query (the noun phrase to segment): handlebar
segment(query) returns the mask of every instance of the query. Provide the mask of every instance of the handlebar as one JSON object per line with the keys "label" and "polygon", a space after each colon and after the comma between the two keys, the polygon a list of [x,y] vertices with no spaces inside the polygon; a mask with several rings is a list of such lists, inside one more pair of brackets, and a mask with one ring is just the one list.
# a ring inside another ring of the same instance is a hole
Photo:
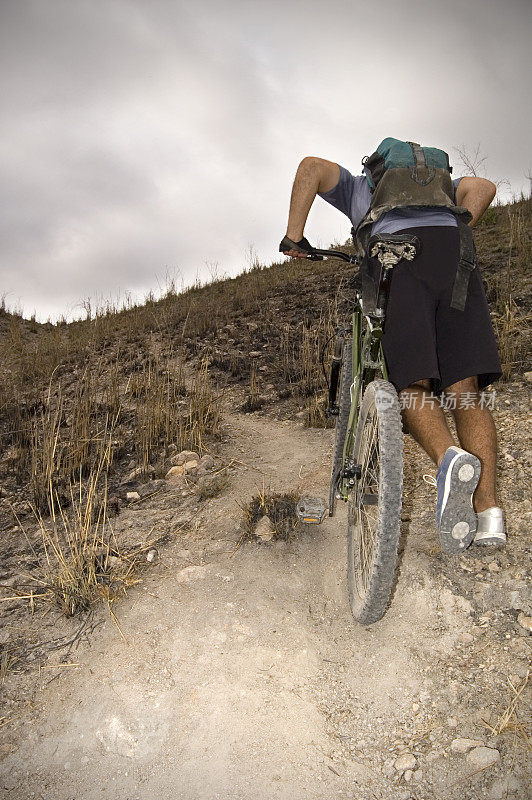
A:
{"label": "handlebar", "polygon": [[313,248],[307,240],[303,237],[297,242],[292,240],[286,235],[279,246],[279,252],[286,253],[296,251],[301,254],[299,257],[309,260],[323,260],[323,258],[332,257],[337,258],[357,266],[360,264],[358,256],[350,255],[338,250],[328,249],[329,250]]}
{"label": "handlebar", "polygon": [[358,256],[345,253],[341,251],[331,249],[327,250],[314,248],[313,252],[305,256],[306,260],[322,260],[327,257],[340,259],[348,263],[359,265],[359,260]]}

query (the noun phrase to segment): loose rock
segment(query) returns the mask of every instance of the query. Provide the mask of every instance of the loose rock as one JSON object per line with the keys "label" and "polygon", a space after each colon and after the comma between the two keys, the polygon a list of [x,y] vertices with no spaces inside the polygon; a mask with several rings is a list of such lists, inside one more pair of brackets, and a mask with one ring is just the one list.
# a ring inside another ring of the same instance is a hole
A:
{"label": "loose rock", "polygon": [[160,480],[155,481],[151,481],[141,486],[137,490],[141,497],[142,498],[146,497],[158,491],[164,485],[164,481]]}
{"label": "loose rock", "polygon": [[527,631],[532,632],[532,616],[527,616],[522,612],[518,614],[517,621],[519,625]]}
{"label": "loose rock", "polygon": [[394,770],[393,761],[386,761],[381,770],[384,776],[389,778],[393,777],[395,771]]}
{"label": "loose rock", "polygon": [[258,523],[255,529],[254,533],[256,537],[262,541],[270,541],[273,537],[275,531],[271,522],[270,518],[267,516],[263,516]]}
{"label": "loose rock", "polygon": [[170,469],[166,474],[165,479],[171,482],[176,482],[176,479],[183,475],[184,475],[185,469],[182,465],[177,466],[177,465],[170,468]]}
{"label": "loose rock", "polygon": [[403,773],[409,770],[412,770],[416,767],[417,763],[416,759],[414,755],[409,753],[406,753],[401,756],[397,758],[394,764],[396,771]]}
{"label": "loose rock", "polygon": [[154,474],[154,467],[149,464],[146,468],[138,467],[132,470],[122,481],[122,483],[128,483],[136,481],[148,475]]}
{"label": "loose rock", "polygon": [[469,764],[474,767],[480,769],[486,768],[494,764],[500,760],[500,754],[498,750],[482,746],[481,747],[477,747],[469,752],[466,757]]}
{"label": "loose rock", "polygon": [[177,573],[176,578],[179,582],[187,583],[196,580],[204,580],[206,573],[206,567],[201,565],[191,566],[185,568],[181,570]]}
{"label": "loose rock", "polygon": [[198,464],[198,468],[204,470],[209,470],[213,468],[215,463],[214,459],[211,455],[207,454],[200,458]]}
{"label": "loose rock", "polygon": [[137,491],[133,491],[131,492],[127,492],[126,495],[126,499],[129,501],[133,501],[138,500],[140,499],[140,495]]}
{"label": "loose rock", "polygon": [[157,549],[153,548],[148,551],[148,552],[146,556],[146,559],[148,563],[156,563],[158,560],[158,553]]}
{"label": "loose rock", "polygon": [[199,461],[199,454],[193,451],[188,451],[184,450],[186,451],[181,451],[178,455],[173,458],[172,461],[176,465],[182,465],[189,461],[196,460],[194,461]]}
{"label": "loose rock", "polygon": [[451,743],[451,752],[459,754],[465,754],[474,748],[482,747],[483,743],[478,740],[466,738],[455,738]]}

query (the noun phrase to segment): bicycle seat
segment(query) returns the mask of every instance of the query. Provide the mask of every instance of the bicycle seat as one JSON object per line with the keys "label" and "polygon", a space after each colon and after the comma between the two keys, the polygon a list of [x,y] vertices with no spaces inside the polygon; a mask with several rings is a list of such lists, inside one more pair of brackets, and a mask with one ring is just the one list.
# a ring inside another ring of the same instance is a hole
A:
{"label": "bicycle seat", "polygon": [[420,241],[418,237],[410,234],[376,233],[371,236],[368,243],[368,247],[378,241],[391,244],[411,244],[418,248],[420,247]]}
{"label": "bicycle seat", "polygon": [[385,268],[389,268],[395,265],[403,259],[409,261],[414,259],[421,249],[421,244],[419,239],[415,235],[405,234],[375,234],[370,237],[368,244],[368,255],[377,259]]}

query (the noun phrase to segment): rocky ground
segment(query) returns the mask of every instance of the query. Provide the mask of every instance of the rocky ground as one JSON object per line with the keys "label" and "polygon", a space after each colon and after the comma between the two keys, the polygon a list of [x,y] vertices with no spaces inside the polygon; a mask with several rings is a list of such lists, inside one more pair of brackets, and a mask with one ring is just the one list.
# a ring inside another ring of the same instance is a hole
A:
{"label": "rocky ground", "polygon": [[[434,490],[421,477],[435,470],[406,436],[405,496],[398,582],[391,605],[384,619],[365,630],[351,619],[345,591],[345,508],[319,526],[299,526],[287,540],[243,540],[243,507],[259,492],[327,494],[333,431],[305,428],[300,419],[289,419],[281,403],[252,414],[237,412],[245,397],[234,388],[226,393],[224,433],[211,458],[195,466],[193,455],[175,453],[169,479],[136,483],[134,474],[119,489],[121,510],[111,521],[119,548],[142,554],[141,582],[112,606],[114,620],[103,607],[89,616],[70,620],[37,603],[31,615],[28,602],[3,602],[3,651],[17,654],[18,662],[3,661],[0,787],[5,798],[160,800],[164,798],[235,800],[301,798],[365,800],[525,800],[530,778],[530,634],[532,610],[528,580],[531,504],[528,496],[530,453],[525,383],[505,384],[498,393],[496,417],[501,439],[500,485],[510,525],[506,551],[469,550],[460,558],[441,555],[433,522]],[[9,542],[21,539],[4,531],[4,582],[20,583],[20,550],[9,553]],[[224,479],[213,498],[202,487],[223,469]],[[25,569],[31,569],[32,553],[27,547]]]}

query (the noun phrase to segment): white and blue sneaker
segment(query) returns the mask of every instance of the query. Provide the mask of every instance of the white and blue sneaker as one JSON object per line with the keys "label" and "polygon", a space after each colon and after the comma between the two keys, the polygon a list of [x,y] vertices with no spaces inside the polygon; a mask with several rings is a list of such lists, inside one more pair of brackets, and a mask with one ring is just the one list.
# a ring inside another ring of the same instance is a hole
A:
{"label": "white and blue sneaker", "polygon": [[481,464],[476,456],[456,446],[451,446],[446,451],[436,473],[437,501],[436,518],[442,549],[448,553],[459,553],[464,551],[474,539],[477,526],[477,516],[472,505],[472,497],[480,478]]}

